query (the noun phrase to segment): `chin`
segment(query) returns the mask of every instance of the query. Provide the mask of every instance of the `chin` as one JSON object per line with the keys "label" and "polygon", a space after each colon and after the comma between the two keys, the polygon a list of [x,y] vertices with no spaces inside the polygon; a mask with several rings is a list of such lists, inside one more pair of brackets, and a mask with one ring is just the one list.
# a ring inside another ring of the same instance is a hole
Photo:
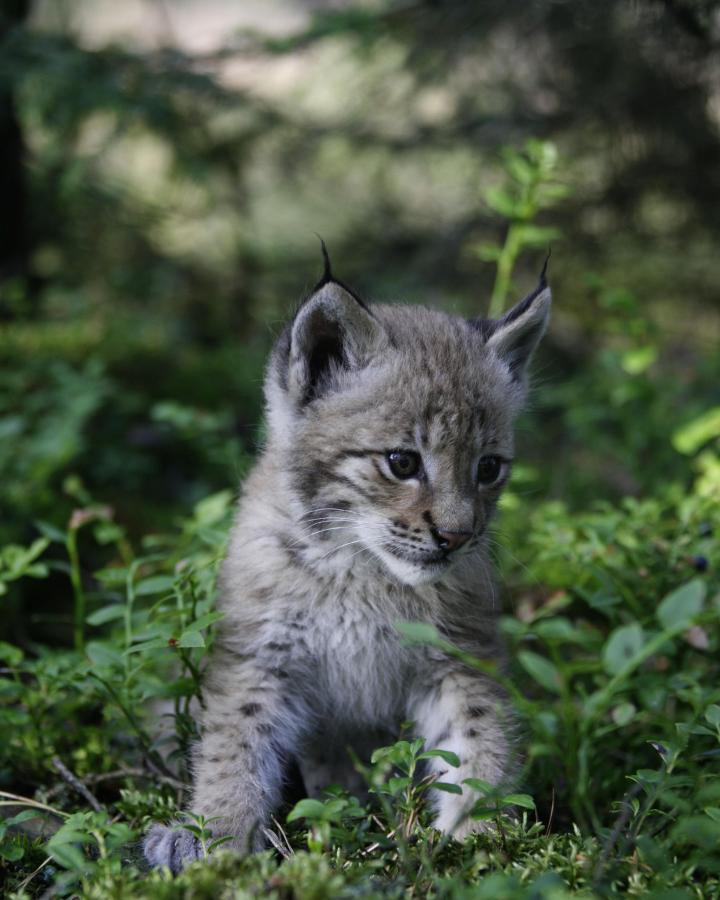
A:
{"label": "chin", "polygon": [[441,579],[447,572],[450,564],[446,561],[423,564],[402,559],[394,555],[381,550],[374,550],[375,554],[384,566],[397,581],[410,587],[433,583]]}

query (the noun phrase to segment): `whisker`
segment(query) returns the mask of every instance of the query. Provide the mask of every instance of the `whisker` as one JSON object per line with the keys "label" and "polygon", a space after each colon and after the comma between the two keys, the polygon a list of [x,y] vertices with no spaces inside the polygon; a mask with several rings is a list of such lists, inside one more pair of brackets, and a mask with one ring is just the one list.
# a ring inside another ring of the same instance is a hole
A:
{"label": "whisker", "polygon": [[320,535],[337,530],[346,530],[348,526],[338,526],[319,530],[314,532],[304,534],[299,538],[288,542],[284,545],[291,548],[301,546],[311,537]]}
{"label": "whisker", "polygon": [[[326,533],[331,531],[340,530],[346,530],[348,525],[340,525],[338,526],[334,526],[322,529],[321,530],[312,532],[306,535],[306,537],[311,537],[317,535]],[[372,526],[364,525],[365,528],[372,528]],[[380,525],[376,527],[380,530]]]}
{"label": "whisker", "polygon": [[360,555],[364,551],[372,555],[372,551],[367,547],[365,546],[360,548],[360,550],[354,552],[349,558],[348,562],[352,561],[355,557]]}
{"label": "whisker", "polygon": [[348,542],[337,547],[330,548],[328,552],[321,557],[321,560],[324,560],[328,558],[333,554],[338,552],[344,548],[353,545],[364,542],[360,539],[357,539],[352,541]]}
{"label": "whisker", "polygon": [[309,511],[312,512],[316,512],[328,510],[346,512],[350,511],[348,507],[336,507],[329,506],[325,507],[311,507]]}

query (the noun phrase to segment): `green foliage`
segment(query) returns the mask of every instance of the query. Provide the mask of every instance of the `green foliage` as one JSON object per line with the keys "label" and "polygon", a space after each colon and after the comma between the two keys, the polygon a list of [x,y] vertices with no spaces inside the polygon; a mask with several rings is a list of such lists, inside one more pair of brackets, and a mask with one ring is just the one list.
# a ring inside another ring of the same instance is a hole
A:
{"label": "green foliage", "polygon": [[41,578],[46,577],[48,570],[46,565],[37,561],[38,557],[43,554],[49,543],[48,539],[42,537],[35,540],[30,546],[26,548],[11,544],[5,546],[0,553],[0,595],[7,593],[7,583],[18,580],[23,577],[32,577]]}
{"label": "green foliage", "polygon": [[[137,898],[211,897],[330,898],[430,896],[451,898],[712,897],[720,895],[720,673],[718,669],[720,468],[715,331],[718,183],[703,170],[717,146],[713,96],[713,3],[623,5],[582,0],[570,16],[561,4],[385,3],[318,11],[299,27],[269,36],[228,29],[228,44],[202,58],[178,47],[111,42],[73,25],[67,3],[54,19],[20,1],[0,13],[0,128],[10,200],[0,211],[0,881],[8,897],[61,896]],[[455,767],[454,755],[404,738],[360,765],[370,791],[367,801],[335,789],[277,814],[272,851],[241,860],[223,851],[207,820],[186,810],[189,755],[215,623],[215,580],[227,533],[233,492],[259,439],[260,374],[272,337],[317,269],[310,233],[316,229],[329,241],[338,275],[374,296],[446,304],[468,314],[500,313],[536,275],[540,253],[553,244],[554,323],[537,364],[542,383],[519,435],[518,464],[504,502],[497,549],[507,605],[502,624],[511,652],[511,671],[469,657],[424,623],[398,623],[405,640],[428,643],[501,681],[517,713],[523,758],[517,793],[504,794],[477,780],[432,782],[425,774],[429,757]],[[175,878],[143,869],[137,841],[151,823],[181,816],[208,858]],[[479,833],[459,844],[431,830],[430,788],[472,795]],[[240,52],[251,54],[264,86],[234,83],[221,66]],[[298,73],[292,87],[272,66]]]}
{"label": "green foliage", "polygon": [[[424,748],[422,740],[404,740],[376,751],[363,773],[371,790],[367,804],[334,788],[321,800],[301,800],[287,816],[288,834],[278,841],[279,858],[267,854],[241,862],[224,856],[202,817],[190,817],[186,826],[199,837],[209,858],[206,867],[192,866],[176,884],[221,891],[233,884],[248,892],[268,878],[278,891],[288,884],[301,896],[350,896],[363,885],[368,896],[403,896],[407,890],[460,898],[474,882],[481,896],[542,897],[701,889],[707,895],[717,888],[720,793],[717,765],[720,742],[720,670],[717,640],[720,611],[717,540],[718,500],[670,487],[660,499],[600,505],[592,513],[571,513],[553,502],[537,506],[529,526],[506,514],[508,528],[524,527],[526,541],[517,545],[522,557],[507,561],[507,576],[515,585],[516,614],[502,619],[516,669],[504,676],[453,647],[434,629],[421,623],[398,624],[406,640],[433,644],[471,666],[494,673],[512,697],[526,736],[527,760],[521,780],[533,793],[502,794],[472,778],[458,785],[425,777],[422,761],[440,756],[450,769],[459,763],[452,753]],[[0,864],[15,887],[40,863],[57,892],[96,896],[105,890],[134,892],[134,896],[163,896],[167,876],[141,874],[134,841],[151,819],[172,819],[181,800],[183,754],[194,736],[190,704],[199,697],[208,633],[217,617],[211,610],[216,566],[227,528],[230,497],[226,492],[203,501],[172,536],[145,538],[142,551],[124,560],[122,528],[112,533],[117,559],[97,572],[88,600],[85,649],[26,653],[11,644],[0,645],[4,671],[0,724],[11,737],[2,748],[0,771],[15,773],[16,792],[5,792],[1,801],[11,811],[0,836]],[[478,795],[471,816],[493,826],[462,845],[438,836],[429,825],[429,788]],[[30,552],[14,548],[28,576],[47,579],[52,569],[43,562],[54,546],[67,547],[67,534],[50,534]],[[156,699],[166,699],[171,727],[160,737],[148,719]],[[75,520],[96,529],[107,524],[90,504]],[[61,759],[89,793],[90,800],[63,778],[54,760]],[[323,871],[334,892],[314,894]],[[699,557],[706,559],[707,572],[693,575]]]}
{"label": "green foliage", "polygon": [[507,147],[503,153],[503,167],[506,183],[501,187],[492,187],[487,190],[486,201],[489,207],[508,222],[504,244],[483,243],[476,249],[481,259],[494,262],[496,269],[496,277],[489,305],[489,316],[495,318],[502,316],[511,288],[511,277],[521,253],[527,248],[544,248],[549,251],[550,244],[561,236],[556,227],[538,225],[536,220],[541,212],[555,205],[568,194],[568,187],[560,182],[557,175],[558,153],[554,143],[531,139],[526,144],[522,153]]}
{"label": "green foliage", "polygon": [[[55,501],[54,480],[70,461],[76,459],[86,446],[88,422],[109,394],[109,385],[103,373],[103,366],[97,360],[75,368],[63,361],[53,362],[42,371],[32,361],[21,367],[0,367],[0,478],[6,514],[15,517],[28,510],[43,512]],[[7,540],[9,522],[7,518],[0,525]]]}

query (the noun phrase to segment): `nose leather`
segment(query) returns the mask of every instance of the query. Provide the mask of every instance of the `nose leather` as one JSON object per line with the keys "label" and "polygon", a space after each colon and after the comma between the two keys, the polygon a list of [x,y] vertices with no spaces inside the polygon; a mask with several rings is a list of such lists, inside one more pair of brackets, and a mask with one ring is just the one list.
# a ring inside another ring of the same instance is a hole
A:
{"label": "nose leather", "polygon": [[450,552],[458,549],[466,543],[473,534],[469,531],[455,531],[437,528],[433,530],[433,535],[440,549],[446,550]]}

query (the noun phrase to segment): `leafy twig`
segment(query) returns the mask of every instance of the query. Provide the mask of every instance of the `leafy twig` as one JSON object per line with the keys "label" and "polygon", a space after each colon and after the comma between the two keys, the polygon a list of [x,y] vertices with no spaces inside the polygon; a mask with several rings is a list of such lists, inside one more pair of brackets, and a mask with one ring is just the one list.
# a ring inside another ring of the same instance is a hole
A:
{"label": "leafy twig", "polygon": [[98,812],[103,812],[103,807],[89,790],[71,770],[56,756],[52,759],[53,765],[65,781],[78,793],[85,799],[92,809]]}

